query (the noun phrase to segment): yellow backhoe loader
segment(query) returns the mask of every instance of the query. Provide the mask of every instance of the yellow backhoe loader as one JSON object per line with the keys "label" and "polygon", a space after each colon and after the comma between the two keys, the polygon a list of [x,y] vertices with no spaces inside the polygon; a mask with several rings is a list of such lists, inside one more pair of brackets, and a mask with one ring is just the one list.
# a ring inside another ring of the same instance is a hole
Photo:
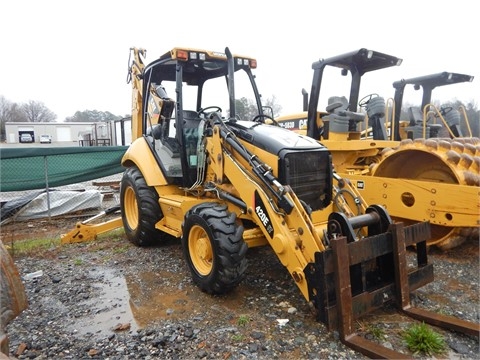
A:
{"label": "yellow backhoe loader", "polygon": [[[401,311],[420,320],[478,336],[479,325],[413,308],[410,303],[409,293],[433,280],[433,265],[428,263],[426,248],[430,227],[426,221],[405,227],[400,223],[395,224],[382,206],[366,204],[349,182],[333,172],[330,151],[317,141],[280,127],[265,114],[252,70],[256,68],[256,60],[250,57],[233,55],[227,47],[225,53],[189,48],[175,48],[144,66],[145,50],[132,48],[129,76],[133,88],[132,127],[133,141],[121,161],[125,169],[120,188],[120,209],[123,226],[128,240],[140,246],[174,237],[180,240],[185,259],[194,283],[203,291],[210,294],[226,293],[239,285],[246,274],[248,248],[268,245],[288,271],[302,294],[316,312],[317,319],[331,329],[339,329],[342,342],[371,357],[404,358],[408,356],[358,336],[353,331],[354,320],[388,302],[395,302]],[[236,100],[243,97],[255,99],[258,114],[249,119],[241,119]],[[412,267],[407,267],[406,248],[413,245],[416,250]],[[245,84],[250,84],[251,95],[236,95],[237,88],[246,89]],[[354,195],[354,200],[343,195],[347,192]]]}
{"label": "yellow backhoe loader", "polygon": [[[280,117],[275,120],[282,126],[318,140],[331,151],[335,169],[339,174],[350,179],[367,203],[374,203],[383,205],[395,221],[401,221],[405,224],[428,220],[432,226],[432,236],[428,243],[444,250],[455,248],[466,240],[469,236],[478,238],[478,231],[480,223],[480,139],[472,135],[465,109],[439,108],[432,103],[432,90],[441,86],[473,81],[473,76],[462,74],[446,72],[397,81],[393,83],[395,90],[394,98],[385,99],[377,94],[369,94],[359,99],[361,82],[366,74],[402,64],[400,58],[364,48],[356,51],[320,60],[312,64],[314,71],[310,96],[304,89],[304,112]],[[320,111],[322,84],[324,73],[331,75],[331,69],[338,70],[347,78],[341,80],[347,85],[345,90],[348,96],[329,96],[324,111]],[[409,119],[401,119],[404,92],[407,85],[423,91],[422,102],[420,108],[408,108]],[[467,131],[462,131],[460,125],[462,114]]]}

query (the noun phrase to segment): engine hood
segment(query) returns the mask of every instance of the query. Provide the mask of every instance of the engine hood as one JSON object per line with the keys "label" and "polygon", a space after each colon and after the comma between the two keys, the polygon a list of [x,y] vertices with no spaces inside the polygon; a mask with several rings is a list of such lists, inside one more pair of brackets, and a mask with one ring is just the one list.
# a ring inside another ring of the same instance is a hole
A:
{"label": "engine hood", "polygon": [[237,137],[252,144],[253,145],[270,153],[278,155],[282,150],[289,149],[301,150],[314,149],[321,149],[325,147],[310,137],[303,136],[279,126],[269,125],[251,121],[231,120],[225,123]]}

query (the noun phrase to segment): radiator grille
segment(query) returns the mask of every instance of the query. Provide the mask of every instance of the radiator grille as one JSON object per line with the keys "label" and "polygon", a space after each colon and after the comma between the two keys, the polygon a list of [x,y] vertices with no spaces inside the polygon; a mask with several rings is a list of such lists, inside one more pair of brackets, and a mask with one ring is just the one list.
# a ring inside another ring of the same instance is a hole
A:
{"label": "radiator grille", "polygon": [[289,184],[299,199],[305,201],[314,211],[325,207],[330,203],[331,198],[332,171],[330,154],[324,150],[317,150],[313,151],[291,151],[285,154],[282,158],[280,181],[284,184]]}

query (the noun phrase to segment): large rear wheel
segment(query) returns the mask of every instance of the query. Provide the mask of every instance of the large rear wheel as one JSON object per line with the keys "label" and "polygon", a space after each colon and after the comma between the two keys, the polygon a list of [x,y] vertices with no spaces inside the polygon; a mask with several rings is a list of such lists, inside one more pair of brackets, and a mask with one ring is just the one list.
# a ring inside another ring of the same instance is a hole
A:
{"label": "large rear wheel", "polygon": [[155,189],[147,185],[143,176],[137,167],[130,167],[124,173],[121,181],[120,200],[122,219],[126,235],[129,241],[138,246],[147,246],[159,240],[163,240],[166,236],[166,234],[155,228],[155,224],[164,217],[158,202],[159,197]]}
{"label": "large rear wheel", "polygon": [[182,247],[187,264],[192,274],[193,281],[201,290],[211,294],[221,294],[230,291],[243,280],[247,266],[246,255],[248,247],[243,239],[243,227],[236,222],[236,214],[227,212],[227,206],[214,203],[204,203],[194,207],[186,213],[183,225]]}

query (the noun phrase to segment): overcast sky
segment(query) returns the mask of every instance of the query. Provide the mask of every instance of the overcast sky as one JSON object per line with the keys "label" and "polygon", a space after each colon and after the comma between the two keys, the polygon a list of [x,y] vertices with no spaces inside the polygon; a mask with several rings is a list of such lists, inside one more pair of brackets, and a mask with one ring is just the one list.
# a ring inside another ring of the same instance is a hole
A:
{"label": "overcast sky", "polygon": [[207,0],[152,1],[94,0],[0,0],[1,21],[0,94],[10,101],[20,103],[32,100],[42,102],[58,116],[58,122],[78,111],[91,110],[108,111],[116,115],[131,114],[131,85],[126,83],[129,48],[135,46],[147,49],[147,63],[176,46],[182,46],[222,51],[228,46],[233,53],[257,57],[258,67],[255,72],[262,95],[266,98],[275,95],[285,114],[302,110],[301,88],[310,89],[312,73],[311,65],[314,61],[359,49],[364,47],[403,58],[402,66],[381,70],[371,91],[386,97],[393,96],[392,83],[397,80],[445,71],[456,72],[475,76],[474,82],[442,87],[434,92],[434,98],[444,101],[455,100],[480,102],[480,62],[478,58],[479,17],[472,1],[462,0],[451,1],[405,0],[400,2],[363,0],[315,1]]}

